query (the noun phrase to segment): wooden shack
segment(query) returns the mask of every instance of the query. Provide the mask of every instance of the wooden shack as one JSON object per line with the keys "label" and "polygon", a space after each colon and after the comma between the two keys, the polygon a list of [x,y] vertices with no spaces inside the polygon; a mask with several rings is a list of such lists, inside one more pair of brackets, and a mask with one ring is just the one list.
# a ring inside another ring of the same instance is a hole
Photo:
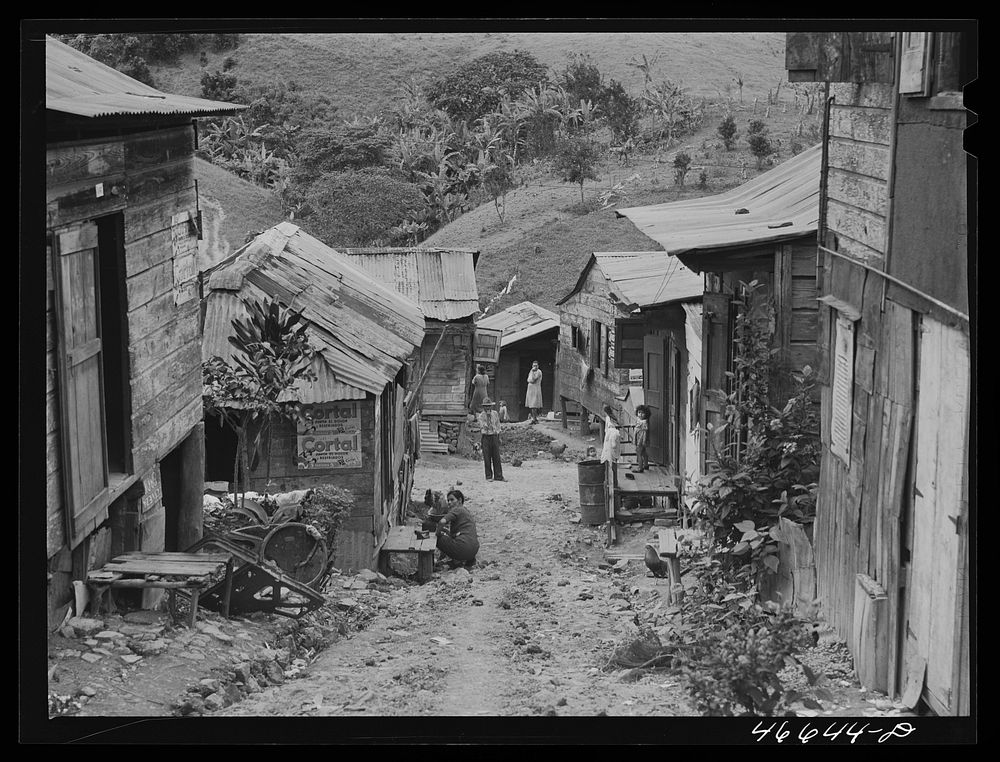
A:
{"label": "wooden shack", "polygon": [[[302,403],[300,422],[276,422],[261,457],[248,474],[251,488],[281,492],[329,483],[351,491],[355,505],[338,534],[332,562],[343,570],[375,569],[378,549],[390,527],[400,523],[412,486],[415,415],[409,415],[404,403],[408,381],[406,360],[423,341],[424,323],[419,306],[358,267],[355,260],[335,251],[287,221],[263,233],[206,274],[203,358],[230,358],[234,350],[229,341],[233,319],[245,317],[247,300],[273,299],[303,314],[310,342],[317,352],[312,365],[316,381],[301,381],[288,398]],[[209,477],[228,479],[235,453],[215,422],[206,431],[209,448],[226,450],[230,470]]]}
{"label": "wooden shack", "polygon": [[[564,420],[570,402],[597,416],[606,403],[619,411],[634,411],[636,390],[652,411],[650,423],[649,462],[669,467],[674,477],[686,475],[686,438],[690,435],[689,412],[687,312],[683,306],[701,301],[704,281],[676,258],[662,252],[608,252],[592,254],[572,291],[560,300],[560,341],[558,361],[558,387]],[[589,425],[584,414],[581,425]]]}
{"label": "wooden shack", "polygon": [[914,706],[920,699],[937,714],[970,714],[969,605],[970,469],[972,462],[970,295],[968,280],[971,265],[968,197],[969,172],[962,136],[970,121],[962,101],[962,85],[975,79],[974,39],[957,32],[788,34],[786,61],[790,80],[828,82],[819,253],[819,328],[823,456],[815,533],[818,586],[826,618],[851,646],[862,682]]}
{"label": "wooden shack", "polygon": [[475,316],[479,311],[479,299],[476,281],[476,267],[480,252],[468,249],[395,247],[391,248],[356,248],[338,249],[378,281],[390,286],[419,305],[424,315],[424,339],[408,361],[412,369],[409,391],[414,393],[416,409],[420,411],[424,442],[429,450],[446,451],[449,444],[457,447],[466,419],[470,383],[475,372],[476,336]]}
{"label": "wooden shack", "polygon": [[200,229],[197,191],[192,166],[196,135],[193,117],[237,112],[243,106],[167,94],[127,77],[49,36],[45,39],[46,133],[46,412],[48,611],[50,627],[58,624],[72,599],[72,583],[125,550],[180,550],[201,537],[203,461],[200,334],[195,262]]}
{"label": "wooden shack", "polygon": [[550,380],[542,386],[543,410],[553,411],[553,391],[559,331],[559,315],[530,302],[526,301],[479,319],[477,328],[500,332],[500,350],[490,386],[490,395],[497,403],[504,402],[512,421],[528,420],[529,412],[524,404],[527,390],[527,377],[533,362],[537,361],[545,379]]}
{"label": "wooden shack", "polygon": [[[705,429],[721,424],[723,407],[711,390],[729,392],[733,367],[735,317],[734,301],[746,295],[744,285],[755,281],[761,285],[756,298],[770,299],[774,309],[773,346],[777,351],[777,371],[770,387],[773,404],[784,405],[790,391],[788,372],[817,364],[816,242],[822,146],[816,145],[729,192],[712,196],[644,207],[622,209],[618,211],[692,270],[705,274],[705,290],[702,305],[701,426]],[[706,435],[701,443],[701,469],[713,458],[713,441]]]}

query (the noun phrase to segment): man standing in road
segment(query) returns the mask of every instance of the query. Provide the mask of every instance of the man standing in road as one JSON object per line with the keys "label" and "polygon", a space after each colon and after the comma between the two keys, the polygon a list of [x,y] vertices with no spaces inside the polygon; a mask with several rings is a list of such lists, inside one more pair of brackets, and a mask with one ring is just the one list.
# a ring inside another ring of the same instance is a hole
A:
{"label": "man standing in road", "polygon": [[486,480],[504,481],[500,456],[500,422],[495,403],[486,397],[482,403],[482,410],[476,415],[481,431],[481,446],[484,464]]}

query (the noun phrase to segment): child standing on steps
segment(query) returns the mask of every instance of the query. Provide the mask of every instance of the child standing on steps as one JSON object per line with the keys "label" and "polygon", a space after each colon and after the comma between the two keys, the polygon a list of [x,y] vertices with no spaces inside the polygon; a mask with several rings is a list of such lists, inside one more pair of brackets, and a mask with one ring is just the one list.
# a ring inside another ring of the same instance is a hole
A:
{"label": "child standing on steps", "polygon": [[634,433],[634,443],[636,450],[637,462],[635,467],[630,470],[637,472],[642,472],[648,468],[648,456],[647,449],[650,408],[646,405],[642,404],[637,406],[635,411],[637,419],[637,422]]}

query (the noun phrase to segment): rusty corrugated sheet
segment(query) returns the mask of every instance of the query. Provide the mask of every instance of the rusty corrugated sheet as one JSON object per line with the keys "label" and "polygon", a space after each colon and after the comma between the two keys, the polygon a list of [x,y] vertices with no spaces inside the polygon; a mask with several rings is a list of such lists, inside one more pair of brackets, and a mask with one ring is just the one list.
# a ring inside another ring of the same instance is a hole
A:
{"label": "rusty corrugated sheet", "polygon": [[501,342],[501,348],[546,331],[559,328],[559,316],[555,313],[528,301],[525,301],[492,315],[477,320],[477,327],[503,331]]}
{"label": "rusty corrugated sheet", "polygon": [[[639,230],[660,244],[667,252],[672,254],[786,240],[817,231],[819,212],[819,192],[822,146],[818,144],[729,192],[712,196],[648,206],[621,209],[616,213],[631,220]],[[738,215],[736,210],[747,210]]]}
{"label": "rusty corrugated sheet", "polygon": [[425,325],[418,305],[379,282],[344,257],[286,221],[265,232],[211,274],[209,279],[202,356],[231,358],[232,348],[228,341],[232,318],[244,315],[242,299],[271,297],[302,313],[310,325],[309,338],[322,357],[325,368],[320,368],[318,382],[302,389],[297,399],[308,401],[357,398],[347,387],[376,394],[396,375],[406,358],[421,344]]}
{"label": "rusty corrugated sheet", "polygon": [[466,318],[479,312],[479,300],[475,271],[478,251],[463,249],[433,249],[384,247],[380,248],[351,248],[339,250],[358,262],[362,267],[384,283],[388,283],[408,297],[417,299],[426,319],[445,321]]}
{"label": "rusty corrugated sheet", "polygon": [[178,114],[194,116],[203,116],[237,112],[247,107],[242,105],[164,93],[138,81],[88,56],[50,36],[46,36],[46,109],[87,117],[151,114]]}
{"label": "rusty corrugated sheet", "polygon": [[684,266],[678,258],[662,252],[609,252],[593,254],[597,265],[608,280],[612,293],[626,305],[634,305],[640,308],[700,298],[703,293],[703,277]]}

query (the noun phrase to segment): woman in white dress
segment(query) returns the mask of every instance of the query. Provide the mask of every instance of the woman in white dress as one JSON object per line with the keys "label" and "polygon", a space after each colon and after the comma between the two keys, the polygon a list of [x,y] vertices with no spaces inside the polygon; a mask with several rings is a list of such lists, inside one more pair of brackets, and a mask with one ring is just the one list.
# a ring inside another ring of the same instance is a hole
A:
{"label": "woman in white dress", "polygon": [[542,373],[538,366],[538,362],[534,361],[527,377],[527,389],[525,401],[525,406],[530,409],[531,423],[533,424],[537,423],[540,410],[543,406],[541,385],[542,377]]}

